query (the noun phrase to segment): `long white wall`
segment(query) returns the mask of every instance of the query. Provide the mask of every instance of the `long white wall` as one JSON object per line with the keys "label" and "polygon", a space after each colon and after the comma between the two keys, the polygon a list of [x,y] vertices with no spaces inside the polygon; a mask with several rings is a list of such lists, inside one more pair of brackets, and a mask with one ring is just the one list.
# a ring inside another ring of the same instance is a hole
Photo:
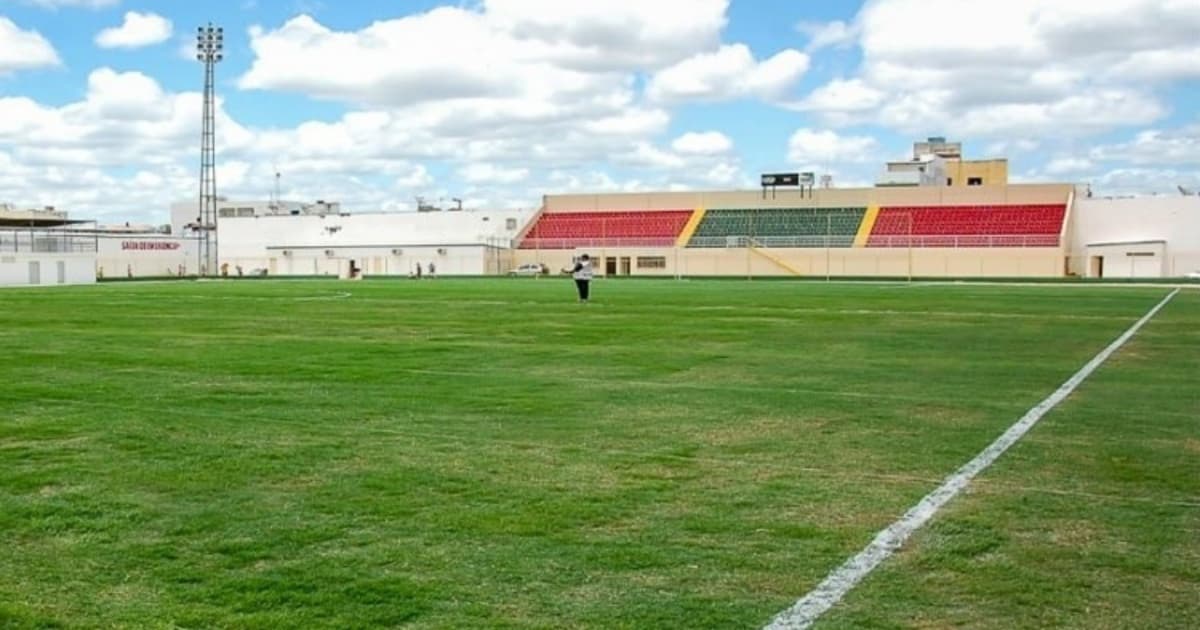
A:
{"label": "long white wall", "polygon": [[0,255],[0,286],[41,286],[67,284],[90,284],[95,282],[95,253],[6,253]]}
{"label": "long white wall", "polygon": [[[1200,269],[1200,197],[1171,196],[1167,197],[1109,198],[1076,198],[1068,238],[1068,253],[1072,272],[1083,276],[1094,275],[1089,267],[1089,247],[1103,244],[1165,241],[1165,248],[1162,252],[1162,274],[1168,276],[1180,276]],[[1092,251],[1092,255],[1107,255],[1109,249]],[[1122,275],[1105,273],[1108,278]]]}
{"label": "long white wall", "polygon": [[259,268],[273,275],[343,275],[352,260],[367,275],[409,275],[419,263],[424,271],[432,261],[440,275],[480,275],[488,273],[496,264],[495,247],[507,247],[532,215],[529,211],[464,211],[427,213],[385,213],[242,217],[221,219],[217,240],[220,262],[242,267],[246,273]]}
{"label": "long white wall", "polygon": [[198,243],[195,239],[163,235],[140,235],[115,234],[97,236],[98,252],[95,271],[97,276],[106,278],[194,275],[199,268]]}

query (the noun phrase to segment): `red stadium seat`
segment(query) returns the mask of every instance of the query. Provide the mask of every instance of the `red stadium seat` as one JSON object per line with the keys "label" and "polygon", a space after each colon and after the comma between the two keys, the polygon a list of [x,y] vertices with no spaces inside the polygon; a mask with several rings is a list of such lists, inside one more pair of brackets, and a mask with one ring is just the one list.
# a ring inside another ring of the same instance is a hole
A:
{"label": "red stadium seat", "polygon": [[1064,204],[1045,204],[1041,205],[953,206],[882,207],[866,244],[872,247],[1057,247],[1066,212]]}
{"label": "red stadium seat", "polygon": [[565,212],[543,214],[528,232],[520,245],[520,249],[572,249],[582,247],[668,247],[673,245],[692,214],[692,210],[641,210],[633,211]]}

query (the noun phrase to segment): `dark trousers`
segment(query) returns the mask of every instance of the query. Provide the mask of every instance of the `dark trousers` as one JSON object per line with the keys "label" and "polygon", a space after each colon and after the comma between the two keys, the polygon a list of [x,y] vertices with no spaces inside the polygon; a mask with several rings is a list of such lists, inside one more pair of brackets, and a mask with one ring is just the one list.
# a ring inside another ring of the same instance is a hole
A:
{"label": "dark trousers", "polygon": [[589,287],[590,281],[584,280],[576,279],[575,282],[580,300],[587,301],[589,298]]}

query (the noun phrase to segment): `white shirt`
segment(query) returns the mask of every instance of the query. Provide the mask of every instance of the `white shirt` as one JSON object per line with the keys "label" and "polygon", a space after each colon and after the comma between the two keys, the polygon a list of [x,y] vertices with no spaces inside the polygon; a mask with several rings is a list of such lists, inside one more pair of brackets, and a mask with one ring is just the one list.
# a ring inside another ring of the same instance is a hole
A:
{"label": "white shirt", "polygon": [[593,277],[593,270],[591,260],[579,260],[576,265],[573,272],[573,278],[576,280],[583,280],[590,281]]}

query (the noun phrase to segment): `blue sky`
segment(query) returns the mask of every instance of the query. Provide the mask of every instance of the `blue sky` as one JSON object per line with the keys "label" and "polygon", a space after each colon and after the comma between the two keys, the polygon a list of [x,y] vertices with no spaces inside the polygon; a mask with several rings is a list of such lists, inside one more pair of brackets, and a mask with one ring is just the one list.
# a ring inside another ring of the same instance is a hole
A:
{"label": "blue sky", "polygon": [[286,196],[299,199],[337,199],[355,210],[411,210],[415,195],[434,200],[462,197],[477,207],[534,207],[551,192],[749,187],[763,171],[803,169],[832,174],[837,186],[870,185],[886,160],[906,157],[913,140],[936,134],[964,141],[969,157],[1009,156],[1014,181],[1085,181],[1101,192],[1124,194],[1165,192],[1200,183],[1200,4],[1192,0],[1016,0],[1000,3],[971,0],[872,0],[866,3],[726,0],[612,0],[606,3],[516,0],[370,2],[215,0],[206,3],[124,0],[0,0],[0,201],[22,206],[55,205],[85,217],[161,222],[170,202],[195,196],[198,158],[200,65],[189,57],[196,26],[212,21],[226,28],[226,59],[218,66],[220,191],[229,196],[265,197],[278,169]]}

